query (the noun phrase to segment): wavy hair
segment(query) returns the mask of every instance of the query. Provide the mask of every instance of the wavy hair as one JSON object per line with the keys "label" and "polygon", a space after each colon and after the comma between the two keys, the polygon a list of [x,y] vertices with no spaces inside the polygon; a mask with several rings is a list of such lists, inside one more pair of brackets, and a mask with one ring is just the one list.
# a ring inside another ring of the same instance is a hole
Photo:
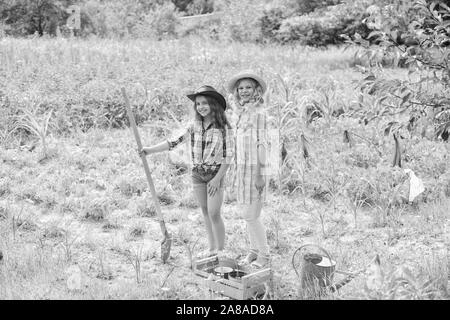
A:
{"label": "wavy hair", "polygon": [[261,85],[257,81],[252,78],[240,78],[236,83],[233,90],[233,95],[236,101],[240,103],[240,96],[239,98],[238,88],[240,84],[243,80],[248,80],[252,83],[255,90],[254,94],[252,98],[253,99],[258,102],[263,103],[264,103],[263,95],[262,93],[263,91]]}
{"label": "wavy hair", "polygon": [[[210,107],[211,113],[214,123],[215,127],[221,129],[226,129],[224,128],[230,129],[232,128],[227,118],[223,108],[218,101],[214,98],[210,96],[205,95],[201,95],[205,97]],[[195,115],[195,119],[198,121],[202,121],[203,118],[197,110],[196,106],[196,102],[194,102],[193,106]]]}

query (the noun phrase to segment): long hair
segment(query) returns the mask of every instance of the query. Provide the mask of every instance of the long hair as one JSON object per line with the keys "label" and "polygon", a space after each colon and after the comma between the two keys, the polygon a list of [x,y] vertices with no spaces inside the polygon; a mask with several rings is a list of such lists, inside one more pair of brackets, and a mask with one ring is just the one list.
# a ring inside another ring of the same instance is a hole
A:
{"label": "long hair", "polygon": [[[217,100],[211,96],[203,95],[206,99],[210,107],[210,110],[215,127],[221,129],[231,129],[231,126],[227,118],[223,108]],[[196,103],[194,101],[194,106],[193,104],[195,115],[195,119],[199,121],[202,121],[203,117],[198,112],[196,107]]]}
{"label": "long hair", "polygon": [[247,80],[251,82],[255,90],[254,94],[252,98],[253,100],[258,101],[262,103],[264,102],[262,95],[263,95],[263,91],[261,85],[257,81],[252,78],[240,78],[236,83],[234,87],[233,94],[235,101],[240,102],[240,96],[239,98],[238,88],[240,84],[243,80]]}

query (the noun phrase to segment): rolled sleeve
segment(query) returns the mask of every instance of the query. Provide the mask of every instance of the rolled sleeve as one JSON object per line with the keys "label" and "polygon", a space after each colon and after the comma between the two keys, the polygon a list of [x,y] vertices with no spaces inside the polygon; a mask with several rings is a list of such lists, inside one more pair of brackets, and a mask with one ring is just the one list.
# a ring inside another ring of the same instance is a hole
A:
{"label": "rolled sleeve", "polygon": [[183,129],[185,130],[180,132],[182,133],[174,134],[171,138],[167,139],[167,141],[169,146],[169,150],[172,150],[179,145],[187,140],[188,137],[191,130],[191,127],[186,128],[188,129]]}

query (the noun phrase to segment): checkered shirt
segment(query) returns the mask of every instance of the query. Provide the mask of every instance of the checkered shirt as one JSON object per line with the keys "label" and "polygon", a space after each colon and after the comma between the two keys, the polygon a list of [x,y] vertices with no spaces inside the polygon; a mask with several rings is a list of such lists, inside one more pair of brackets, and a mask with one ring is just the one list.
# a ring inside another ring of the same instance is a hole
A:
{"label": "checkered shirt", "polygon": [[167,140],[169,144],[169,150],[171,150],[180,144],[186,141],[190,141],[191,157],[193,169],[202,169],[208,172],[217,171],[221,164],[230,164],[233,162],[234,150],[235,149],[234,145],[233,130],[227,128],[221,129],[214,127],[213,123],[210,123],[207,128],[203,129],[203,122],[195,120],[183,133],[174,135],[173,138]]}

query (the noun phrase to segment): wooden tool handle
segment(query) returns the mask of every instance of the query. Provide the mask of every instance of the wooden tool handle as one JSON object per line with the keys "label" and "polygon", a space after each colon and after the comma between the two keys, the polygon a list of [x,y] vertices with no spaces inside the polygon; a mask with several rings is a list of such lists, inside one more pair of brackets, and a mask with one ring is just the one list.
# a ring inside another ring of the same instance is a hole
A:
{"label": "wooden tool handle", "polygon": [[[150,189],[154,202],[156,210],[159,220],[162,233],[166,237],[168,236],[168,232],[165,225],[159,202],[149,168],[146,156],[141,154],[140,156],[143,163],[144,169],[149,185]],[[128,97],[126,93],[125,88],[121,88],[122,94],[125,101],[128,117],[130,121],[130,125],[132,129],[138,146],[138,150],[142,150],[142,144],[133,113],[131,107]]]}

